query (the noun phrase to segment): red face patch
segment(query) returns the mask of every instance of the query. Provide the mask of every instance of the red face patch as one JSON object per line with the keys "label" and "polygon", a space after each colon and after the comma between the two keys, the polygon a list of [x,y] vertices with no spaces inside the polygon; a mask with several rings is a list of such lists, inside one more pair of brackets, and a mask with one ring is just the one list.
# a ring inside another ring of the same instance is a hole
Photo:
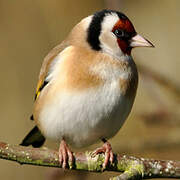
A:
{"label": "red face patch", "polygon": [[133,48],[130,48],[128,43],[123,40],[119,39],[117,39],[118,44],[123,53],[126,54],[130,55],[131,53],[131,49]]}
{"label": "red face patch", "polygon": [[123,31],[125,36],[121,38],[117,37],[117,41],[119,46],[123,52],[124,53],[129,55],[131,53],[131,49],[133,48],[129,47],[129,39],[127,39],[133,35],[131,34],[135,34],[136,32],[133,25],[132,24],[128,19],[120,19],[114,26],[112,30],[113,33],[117,31],[115,30],[119,30]]}

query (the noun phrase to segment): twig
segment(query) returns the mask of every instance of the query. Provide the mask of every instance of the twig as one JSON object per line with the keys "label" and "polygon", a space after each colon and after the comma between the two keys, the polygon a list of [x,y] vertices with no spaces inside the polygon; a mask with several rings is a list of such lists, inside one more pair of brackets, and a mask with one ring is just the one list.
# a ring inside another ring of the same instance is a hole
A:
{"label": "twig", "polygon": [[[180,161],[162,160],[155,160],[149,159],[139,158],[123,155],[124,156],[119,155],[115,155],[115,162],[105,170],[110,171],[123,172],[119,177],[110,178],[114,180],[119,180],[151,178],[156,178],[160,177],[169,178],[180,178]],[[18,163],[23,164],[28,164],[42,166],[57,167],[61,167],[58,160],[58,152],[56,151],[45,148],[37,148],[25,147],[17,145],[11,145],[6,143],[0,142],[0,158],[18,162]],[[83,153],[74,153],[75,158],[75,162],[73,168],[73,169],[87,171],[102,172],[102,166],[104,159],[104,154],[102,154],[92,157],[92,152],[87,152]]]}

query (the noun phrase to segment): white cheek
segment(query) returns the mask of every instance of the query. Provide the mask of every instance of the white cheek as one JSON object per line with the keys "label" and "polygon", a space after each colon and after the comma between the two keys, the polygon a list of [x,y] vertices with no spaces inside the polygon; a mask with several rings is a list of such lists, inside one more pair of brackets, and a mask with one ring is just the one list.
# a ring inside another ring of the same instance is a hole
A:
{"label": "white cheek", "polygon": [[99,37],[101,44],[102,51],[110,55],[115,57],[119,57],[123,55],[123,53],[119,47],[117,40],[117,39],[113,33],[109,31],[102,31],[100,37]]}
{"label": "white cheek", "polygon": [[109,15],[105,16],[105,17],[103,21],[101,26],[102,28],[99,38],[101,45],[100,45],[103,52],[107,53],[107,54],[116,58],[118,58],[124,55],[124,54],[119,47],[116,36],[112,33],[112,30],[114,26],[119,20],[119,18],[116,13],[112,13]]}

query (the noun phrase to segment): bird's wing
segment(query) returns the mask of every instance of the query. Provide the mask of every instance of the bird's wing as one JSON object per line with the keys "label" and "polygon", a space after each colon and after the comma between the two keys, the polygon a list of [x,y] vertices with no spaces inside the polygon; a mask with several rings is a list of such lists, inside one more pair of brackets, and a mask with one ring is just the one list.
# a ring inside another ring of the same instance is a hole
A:
{"label": "bird's wing", "polygon": [[[63,41],[62,43],[58,45],[50,51],[46,57],[44,59],[40,72],[38,81],[36,89],[35,98],[35,102],[37,98],[40,94],[40,93],[44,87],[48,84],[48,81],[46,81],[46,78],[48,74],[51,63],[54,61],[55,57],[69,45],[68,41]],[[33,114],[30,118],[32,120],[34,120]]]}
{"label": "bird's wing", "polygon": [[[48,84],[48,81],[46,81],[46,78],[48,74],[51,63],[52,63],[56,56],[68,46],[68,43],[65,41],[64,41],[49,52],[49,54],[45,57],[40,71],[38,83],[37,85],[35,97],[35,101],[44,87]],[[34,147],[39,147],[43,145],[45,141],[45,138],[40,131],[36,125],[28,134],[23,140],[21,144],[19,145],[26,146],[32,145]],[[32,120],[34,120],[33,114],[30,118]]]}
{"label": "bird's wing", "polygon": [[68,42],[66,41],[63,42],[51,50],[47,56],[45,57],[40,71],[39,78],[37,85],[35,96],[35,100],[36,100],[42,90],[48,83],[49,82],[45,80],[48,74],[50,66],[53,61],[58,54],[68,46]]}

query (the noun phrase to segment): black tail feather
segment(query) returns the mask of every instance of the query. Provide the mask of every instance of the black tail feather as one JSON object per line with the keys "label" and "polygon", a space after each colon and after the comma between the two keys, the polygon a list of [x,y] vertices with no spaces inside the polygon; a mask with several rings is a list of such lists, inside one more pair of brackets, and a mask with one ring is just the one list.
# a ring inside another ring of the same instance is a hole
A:
{"label": "black tail feather", "polygon": [[25,146],[33,145],[31,146],[35,147],[39,147],[43,145],[45,141],[45,138],[41,133],[37,126],[35,126],[28,134],[24,139],[20,145]]}
{"label": "black tail feather", "polygon": [[30,120],[34,120],[34,116],[32,114],[30,117]]}

